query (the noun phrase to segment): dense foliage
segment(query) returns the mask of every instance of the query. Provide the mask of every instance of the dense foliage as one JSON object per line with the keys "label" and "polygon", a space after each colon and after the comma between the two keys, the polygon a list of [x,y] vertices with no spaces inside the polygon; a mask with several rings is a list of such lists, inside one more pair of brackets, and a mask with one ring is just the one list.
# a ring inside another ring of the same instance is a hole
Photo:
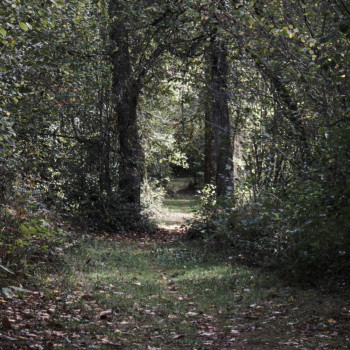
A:
{"label": "dense foliage", "polygon": [[[40,205],[62,212],[90,226],[119,231],[148,229],[152,227],[142,207],[163,195],[168,176],[182,168],[195,176],[203,173],[209,187],[204,192],[202,222],[191,227],[195,235],[226,242],[255,256],[266,258],[270,264],[283,265],[288,272],[306,279],[323,277],[326,272],[349,277],[350,263],[350,174],[349,75],[350,5],[344,0],[319,1],[307,0],[235,1],[170,1],[82,0],[66,1],[4,0],[0,6],[0,114],[0,173],[1,225],[8,225],[5,206],[10,207],[15,198],[34,198]],[[9,247],[16,243],[6,240],[5,244]]]}

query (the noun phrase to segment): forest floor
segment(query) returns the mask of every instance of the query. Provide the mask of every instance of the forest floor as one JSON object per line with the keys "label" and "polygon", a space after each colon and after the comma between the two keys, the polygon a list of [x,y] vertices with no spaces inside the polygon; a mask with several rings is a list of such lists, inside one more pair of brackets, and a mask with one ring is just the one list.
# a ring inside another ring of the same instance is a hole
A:
{"label": "forest floor", "polygon": [[[350,300],[340,295],[323,294],[320,290],[291,287],[273,274],[238,264],[232,252],[185,239],[184,231],[175,227],[177,216],[180,226],[184,221],[178,210],[183,210],[185,216],[190,214],[190,198],[184,198],[186,202],[168,203],[162,219],[165,226],[167,222],[171,228],[162,228],[154,235],[94,235],[83,233],[68,242],[62,252],[61,263],[33,277],[25,286],[30,291],[18,290],[0,298],[0,309],[2,320],[0,327],[0,349],[144,349],[148,350],[169,349],[350,349]],[[167,221],[166,213],[170,215]],[[173,200],[182,200],[178,197]]]}

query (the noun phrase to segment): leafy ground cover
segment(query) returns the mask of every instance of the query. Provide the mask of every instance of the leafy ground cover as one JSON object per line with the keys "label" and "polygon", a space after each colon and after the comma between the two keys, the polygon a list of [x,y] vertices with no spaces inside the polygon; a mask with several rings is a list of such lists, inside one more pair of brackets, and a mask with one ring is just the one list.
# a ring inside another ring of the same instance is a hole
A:
{"label": "leafy ground cover", "polygon": [[60,272],[53,272],[36,277],[35,283],[28,286],[34,293],[13,291],[13,295],[0,298],[2,321],[0,336],[3,349],[33,348],[42,349],[66,349],[81,348],[102,349],[114,347],[124,349],[333,349],[349,348],[350,340],[350,303],[345,297],[324,295],[314,290],[303,290],[284,285],[274,277],[257,270],[235,264],[228,251],[214,251],[196,243],[183,240],[180,231],[160,231],[156,236],[102,237],[98,238],[84,235],[65,251],[65,262]]}
{"label": "leafy ground cover", "polygon": [[[318,290],[293,287],[278,279],[274,274],[239,264],[240,258],[229,249],[218,248],[196,241],[189,241],[182,229],[161,229],[154,235],[94,235],[84,232],[68,237],[61,252],[59,264],[50,269],[38,271],[24,286],[18,285],[3,289],[0,304],[2,322],[0,326],[0,349],[145,349],[149,350],[166,349],[348,349],[350,344],[350,301],[347,295],[325,294]],[[172,207],[170,201],[168,207],[175,213],[185,212],[184,203],[175,198]]]}

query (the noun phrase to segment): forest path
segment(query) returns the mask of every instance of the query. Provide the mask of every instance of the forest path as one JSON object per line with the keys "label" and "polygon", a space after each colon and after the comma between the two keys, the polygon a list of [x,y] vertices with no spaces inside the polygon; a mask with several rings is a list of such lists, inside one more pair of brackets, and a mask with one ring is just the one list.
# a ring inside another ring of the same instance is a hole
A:
{"label": "forest path", "polygon": [[31,294],[18,291],[10,297],[0,298],[0,308],[3,324],[0,328],[0,349],[145,349],[149,350],[166,349],[313,349],[349,349],[349,327],[350,305],[348,300],[334,296],[323,295],[313,290],[302,290],[284,285],[273,276],[260,271],[233,263],[234,259],[228,250],[215,251],[212,247],[183,239],[183,234],[179,231],[160,230],[156,235],[92,236],[85,234],[67,244],[63,257],[65,262],[50,273],[44,273],[35,279],[36,285],[26,286],[37,291]]}
{"label": "forest path", "polygon": [[172,196],[167,196],[162,202],[162,206],[157,211],[154,217],[161,229],[172,230],[177,229],[185,225],[188,220],[193,220],[195,211],[199,208],[199,200],[197,196],[197,191],[193,188],[190,187],[194,180],[190,177],[179,177],[171,180],[171,188]]}
{"label": "forest path", "polygon": [[144,349],[148,350],[181,349],[259,350],[266,349],[347,349],[350,344],[349,333],[350,301],[336,296],[322,295],[314,290],[303,290],[285,285],[275,275],[241,265],[230,247],[217,249],[207,243],[187,240],[179,227],[196,203],[189,193],[178,193],[172,198],[166,200],[162,228],[154,235],[102,235],[98,236],[83,232],[78,236],[69,236],[61,255],[61,263],[49,272],[43,271],[32,279],[27,288],[36,291],[32,293],[17,291],[11,296],[0,297],[0,310],[2,321],[0,328],[0,349]]}

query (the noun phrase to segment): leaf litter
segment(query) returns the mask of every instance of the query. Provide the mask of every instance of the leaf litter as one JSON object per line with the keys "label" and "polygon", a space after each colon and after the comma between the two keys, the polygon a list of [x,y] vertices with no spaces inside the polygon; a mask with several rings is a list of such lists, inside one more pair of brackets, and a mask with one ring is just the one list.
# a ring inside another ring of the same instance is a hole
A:
{"label": "leaf litter", "polygon": [[[58,280],[50,278],[50,284],[38,288],[29,284],[26,288],[13,286],[2,288],[2,296],[0,300],[1,323],[0,328],[0,339],[1,349],[62,349],[66,348],[97,349],[111,348],[130,349],[220,349],[347,349],[350,344],[350,302],[343,300],[340,308],[333,308],[333,314],[323,316],[314,309],[303,310],[303,297],[310,298],[312,291],[306,292],[300,291],[299,295],[291,295],[288,290],[269,288],[265,299],[249,301],[254,288],[250,286],[243,286],[241,292],[234,290],[227,297],[227,305],[234,303],[234,309],[230,309],[214,304],[203,295],[200,299],[196,292],[196,281],[185,289],[178,278],[184,271],[167,271],[167,267],[150,259],[148,263],[156,274],[160,275],[158,286],[161,290],[155,294],[152,289],[145,297],[132,293],[132,288],[140,288],[140,293],[148,287],[141,270],[138,278],[122,279],[122,286],[112,284],[104,285],[103,281],[97,281],[95,290],[87,290],[84,281],[75,283],[75,288],[70,289]],[[136,255],[141,255],[140,251],[168,244],[176,244],[182,232],[168,232],[163,230],[156,235],[150,236],[104,237],[100,240],[111,241],[117,240],[128,250],[132,246]],[[332,308],[329,296],[319,296],[315,297],[326,307]],[[101,299],[116,298],[124,303],[111,305]],[[90,270],[96,260],[94,256],[87,265],[85,255],[83,262]],[[129,268],[119,262],[118,271],[120,275]],[[182,270],[187,271],[190,265],[187,261]]]}

